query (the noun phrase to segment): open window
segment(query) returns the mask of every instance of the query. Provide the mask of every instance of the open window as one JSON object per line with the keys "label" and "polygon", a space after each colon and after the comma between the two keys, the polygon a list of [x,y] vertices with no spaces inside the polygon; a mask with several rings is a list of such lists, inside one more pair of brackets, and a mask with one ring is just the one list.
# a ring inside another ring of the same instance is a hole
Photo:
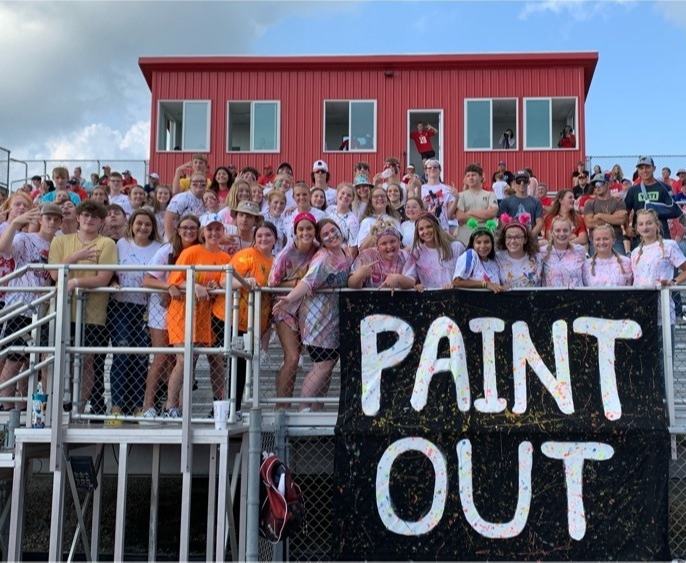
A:
{"label": "open window", "polygon": [[229,101],[227,113],[228,118],[227,135],[227,152],[279,152],[280,136],[280,103],[276,101]]}
{"label": "open window", "polygon": [[159,101],[158,110],[158,128],[157,151],[192,151],[205,152],[209,150],[210,113],[210,101],[194,100],[192,101]]}
{"label": "open window", "polygon": [[571,142],[563,143],[562,148],[578,148],[576,137],[577,111],[577,98],[530,98],[524,100],[525,124],[525,149],[552,149],[557,148],[563,135],[563,130],[567,127],[571,129],[573,137]]}
{"label": "open window", "polygon": [[517,100],[508,98],[498,98],[494,99],[465,99],[465,138],[464,145],[466,150],[491,150],[514,149],[518,148],[517,136]]}
{"label": "open window", "polygon": [[326,100],[324,104],[324,152],[346,151],[357,152],[376,152],[376,100]]}

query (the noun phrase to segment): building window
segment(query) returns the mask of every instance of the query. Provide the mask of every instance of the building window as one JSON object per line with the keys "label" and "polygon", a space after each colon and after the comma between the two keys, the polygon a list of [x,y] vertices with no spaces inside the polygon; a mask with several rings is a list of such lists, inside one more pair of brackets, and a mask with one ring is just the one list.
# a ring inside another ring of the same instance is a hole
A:
{"label": "building window", "polygon": [[280,101],[228,101],[227,152],[279,152],[280,136]]}
{"label": "building window", "polygon": [[339,151],[376,152],[376,100],[356,100],[352,101],[330,100],[324,102],[324,151],[331,152]]}
{"label": "building window", "polygon": [[194,101],[160,101],[158,108],[158,136],[157,147],[158,151],[200,151],[205,152],[209,150],[210,112],[210,101],[192,100]]}
{"label": "building window", "polygon": [[466,99],[465,104],[466,125],[465,130],[465,150],[484,150],[517,149],[517,99]]}
{"label": "building window", "polygon": [[[577,112],[577,98],[533,98],[524,100],[525,126],[525,149],[577,148],[576,132]],[[567,134],[571,128],[572,137],[568,137],[566,142],[562,143],[563,131],[567,127]]]}

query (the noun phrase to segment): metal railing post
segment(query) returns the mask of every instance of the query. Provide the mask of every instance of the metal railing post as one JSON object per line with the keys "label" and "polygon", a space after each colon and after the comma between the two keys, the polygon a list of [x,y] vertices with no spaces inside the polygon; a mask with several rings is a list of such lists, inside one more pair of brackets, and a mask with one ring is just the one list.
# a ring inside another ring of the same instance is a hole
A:
{"label": "metal railing post", "polygon": [[262,330],[261,321],[261,307],[262,293],[259,288],[250,294],[252,303],[249,300],[249,312],[252,306],[252,315],[249,316],[249,323],[252,321],[252,328],[249,324],[248,329],[252,329],[252,352],[251,369],[248,373],[253,377],[248,376],[246,379],[246,396],[251,398],[253,407],[259,406],[259,388],[260,370],[262,349],[261,348],[261,334]]}
{"label": "metal railing post", "polygon": [[[672,297],[669,289],[662,289],[660,292],[660,305],[662,324],[663,360],[665,384],[665,391],[667,403],[667,409],[670,427],[675,427],[674,384],[673,357],[672,327],[671,322],[670,306]],[[673,460],[677,460],[676,439],[673,433],[670,438],[671,446],[671,455]]]}
{"label": "metal railing post", "polygon": [[63,410],[62,406],[64,390],[64,372],[66,364],[66,348],[69,336],[69,330],[70,308],[68,292],[68,277],[69,273],[68,266],[63,266],[58,269],[55,307],[58,314],[55,324],[55,347],[54,376],[52,380],[52,390],[44,390],[51,393],[51,429],[50,452],[50,471],[54,472],[61,469],[62,461],[62,422]]}
{"label": "metal railing post", "polygon": [[260,408],[251,409],[249,429],[248,468],[247,483],[246,548],[245,557],[246,561],[258,561],[259,535],[258,529],[259,525],[259,493],[261,442],[262,423]]}

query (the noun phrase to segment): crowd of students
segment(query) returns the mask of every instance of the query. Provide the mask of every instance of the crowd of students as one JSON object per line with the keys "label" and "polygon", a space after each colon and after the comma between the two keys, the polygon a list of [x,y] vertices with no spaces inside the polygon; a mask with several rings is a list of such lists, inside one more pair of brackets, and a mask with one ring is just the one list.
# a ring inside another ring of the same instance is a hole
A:
{"label": "crowd of students", "polygon": [[[54,191],[32,197],[24,192],[14,193],[1,208],[7,218],[0,226],[0,275],[5,275],[25,264],[45,262],[53,264],[146,265],[148,272],[119,269],[69,270],[68,290],[105,288],[153,288],[160,292],[152,295],[127,291],[88,294],[82,335],[84,346],[143,347],[180,347],[177,355],[114,354],[110,372],[111,398],[109,413],[178,418],[182,414],[183,348],[187,331],[199,347],[223,347],[226,327],[224,295],[214,290],[225,288],[227,277],[220,271],[202,271],[202,266],[232,265],[251,288],[272,287],[289,288],[288,294],[263,294],[260,325],[265,344],[274,329],[283,349],[283,361],[276,377],[277,408],[290,408],[302,351],[306,350],[312,361],[296,400],[300,410],[318,410],[323,404],[314,399],[326,396],[339,355],[338,294],[319,290],[345,287],[432,290],[478,287],[498,294],[511,288],[640,286],[671,285],[686,281],[686,257],[666,231],[664,210],[645,209],[645,201],[658,201],[657,197],[609,199],[607,181],[593,178],[594,191],[580,209],[572,190],[561,190],[549,205],[531,194],[531,175],[526,169],[511,175],[510,194],[499,202],[494,192],[483,190],[483,171],[477,163],[465,167],[464,192],[442,182],[439,162],[428,158],[424,164],[425,179],[413,174],[400,179],[400,162],[388,157],[383,170],[372,178],[367,162],[357,163],[352,181],[329,187],[330,174],[326,162],[315,160],[309,182],[296,181],[287,162],[267,177],[248,167],[236,174],[222,166],[208,179],[203,154],[195,157],[177,169],[171,185],[157,184],[147,190],[135,183],[124,190],[122,175],[109,171],[106,186],[94,185],[85,199],[72,200],[66,168],[53,170]],[[79,409],[104,414],[104,364],[102,354],[84,355],[80,397],[74,397]],[[185,291],[188,281],[185,271],[156,271],[159,265],[194,266],[195,313],[192,330],[186,330]],[[58,271],[31,270],[9,282],[14,287],[45,287],[56,281]],[[226,373],[223,355],[208,355],[213,397],[223,399]],[[642,157],[637,166],[641,182],[631,190],[654,190],[652,158]],[[28,360],[23,354],[10,354],[1,370],[0,383],[15,377]],[[248,331],[248,291],[234,278],[234,289],[241,290],[238,331],[242,335]],[[5,336],[30,324],[32,307],[4,327]],[[240,410],[247,362],[238,360],[236,409]],[[3,306],[36,299],[32,292],[6,292]],[[633,233],[633,250],[624,246],[626,233]],[[16,391],[8,388],[1,394],[7,398]],[[72,322],[77,303],[72,299]],[[574,181],[584,182],[583,172]]]}

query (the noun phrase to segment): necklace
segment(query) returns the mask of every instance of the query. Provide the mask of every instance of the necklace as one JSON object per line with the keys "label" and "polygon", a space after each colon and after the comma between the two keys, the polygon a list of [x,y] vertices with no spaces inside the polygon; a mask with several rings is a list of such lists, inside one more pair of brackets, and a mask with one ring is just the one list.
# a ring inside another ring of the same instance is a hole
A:
{"label": "necklace", "polygon": [[568,247],[563,251],[565,252],[560,253],[557,248],[553,246],[553,248],[557,257],[558,261],[562,261],[566,255],[569,249],[569,247]]}

